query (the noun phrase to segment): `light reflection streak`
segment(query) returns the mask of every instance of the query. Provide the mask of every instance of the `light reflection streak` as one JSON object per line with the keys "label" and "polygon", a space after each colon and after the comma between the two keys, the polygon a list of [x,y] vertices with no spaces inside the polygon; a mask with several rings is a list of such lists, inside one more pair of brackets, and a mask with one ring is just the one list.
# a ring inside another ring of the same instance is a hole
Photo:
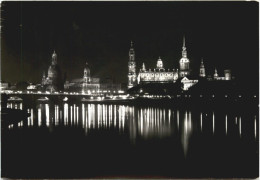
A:
{"label": "light reflection streak", "polygon": [[45,104],[46,120],[46,126],[48,127],[50,123],[48,122],[50,121],[49,117],[50,119],[49,114],[49,104]]}
{"label": "light reflection streak", "polygon": [[225,125],[226,135],[227,133],[228,126],[227,121],[227,114],[225,117]]}
{"label": "light reflection streak", "polygon": [[[186,157],[188,149],[189,141],[190,137],[192,133],[192,126],[191,117],[190,115],[188,116],[188,112],[186,111],[184,116],[183,125],[183,130],[181,135],[182,139],[183,150],[184,152],[185,157]],[[189,113],[190,114],[190,111]]]}
{"label": "light reflection streak", "polygon": [[242,134],[241,127],[241,116],[239,119],[239,130],[240,138]]}
{"label": "light reflection streak", "polygon": [[67,125],[68,125],[68,117],[69,117],[68,113],[69,109],[68,111],[68,105],[66,102],[64,105],[64,124]]}
{"label": "light reflection streak", "polygon": [[203,116],[201,111],[200,115],[200,119],[201,131],[203,130]]}
{"label": "light reflection streak", "polygon": [[76,123],[78,126],[79,121],[78,117],[79,119],[79,107],[77,105],[76,110],[77,114],[76,115]]}
{"label": "light reflection streak", "polygon": [[38,126],[41,126],[41,108],[39,106],[38,111]]}
{"label": "light reflection streak", "polygon": [[256,117],[255,115],[254,124],[254,133],[256,139],[257,133],[257,126]]}
{"label": "light reflection streak", "polygon": [[215,116],[213,111],[213,119],[212,117],[213,121],[212,124],[213,122],[213,135],[215,131]]}
{"label": "light reflection streak", "polygon": [[73,116],[72,111],[72,106],[70,106],[70,115],[71,119],[70,117],[71,122],[73,122],[72,114]]}
{"label": "light reflection streak", "polygon": [[82,127],[86,126],[85,125],[84,122],[85,124],[85,106],[86,105],[82,104]]}
{"label": "light reflection streak", "polygon": [[179,110],[177,110],[177,125],[179,131]]}

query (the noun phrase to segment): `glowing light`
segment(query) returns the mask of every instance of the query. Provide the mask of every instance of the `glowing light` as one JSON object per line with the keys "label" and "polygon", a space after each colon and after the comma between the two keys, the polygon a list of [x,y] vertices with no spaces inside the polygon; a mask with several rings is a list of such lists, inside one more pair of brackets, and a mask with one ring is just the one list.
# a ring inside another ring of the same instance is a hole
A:
{"label": "glowing light", "polygon": [[254,125],[254,129],[255,139],[257,135],[257,124],[256,117],[255,115]]}

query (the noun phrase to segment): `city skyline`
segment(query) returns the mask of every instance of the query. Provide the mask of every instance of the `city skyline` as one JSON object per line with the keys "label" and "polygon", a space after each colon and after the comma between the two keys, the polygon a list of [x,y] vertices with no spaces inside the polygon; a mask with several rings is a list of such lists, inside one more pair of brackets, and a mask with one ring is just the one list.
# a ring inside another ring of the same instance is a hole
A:
{"label": "city skyline", "polygon": [[[191,69],[198,70],[203,57],[207,74],[213,74],[215,66],[221,72],[225,69],[231,69],[236,78],[244,80],[251,77],[258,81],[258,46],[256,22],[258,18],[254,16],[257,11],[255,3],[227,3],[199,3],[169,2],[165,3],[155,2],[112,2],[108,3],[86,2],[74,4],[70,2],[63,3],[53,2],[43,2],[39,3],[29,2],[18,3],[4,2],[2,9],[2,37],[1,79],[10,82],[23,81],[27,80],[36,83],[41,81],[43,71],[45,71],[50,63],[53,50],[58,53],[58,63],[61,67],[62,71],[67,73],[68,79],[82,77],[85,61],[89,63],[93,76],[103,78],[109,77],[118,82],[127,83],[127,73],[128,53],[130,46],[130,41],[134,42],[136,54],[137,72],[141,68],[143,61],[147,68],[154,67],[159,55],[163,60],[165,67],[177,68],[181,53],[183,34],[186,38],[186,45],[189,50],[189,58],[191,62]],[[240,14],[241,10],[248,13],[243,15],[244,20]],[[212,21],[204,17],[204,13],[211,17]],[[221,10],[221,16],[215,13]],[[105,18],[104,12],[109,12]],[[35,18],[29,14],[34,13]],[[197,12],[191,17],[192,12]],[[101,16],[96,12],[102,12]],[[121,18],[117,17],[120,12]],[[184,10],[190,12],[185,14]],[[232,14],[228,13],[232,9]],[[144,16],[142,12],[147,12]],[[45,11],[49,12],[44,15]],[[22,60],[20,57],[22,52]]]}

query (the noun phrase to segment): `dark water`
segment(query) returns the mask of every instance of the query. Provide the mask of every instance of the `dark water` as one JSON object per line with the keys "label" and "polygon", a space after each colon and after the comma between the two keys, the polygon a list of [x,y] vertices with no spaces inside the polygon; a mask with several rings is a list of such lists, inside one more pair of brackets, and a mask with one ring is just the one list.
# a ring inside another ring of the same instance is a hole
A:
{"label": "dark water", "polygon": [[249,107],[236,109],[231,107],[227,109],[221,108],[214,109],[205,107],[187,108],[140,107],[136,106],[94,104],[80,103],[76,104],[64,103],[50,103],[44,104],[38,103],[37,105],[17,103],[8,103],[8,107],[26,109],[31,113],[31,117],[15,126],[11,126],[6,130],[2,131],[2,162],[1,172],[3,177],[22,178],[53,178],[126,177],[194,178],[203,178],[214,177],[219,178],[258,177],[259,171],[258,161],[259,157],[258,140],[258,127],[259,123],[258,108],[253,109]]}

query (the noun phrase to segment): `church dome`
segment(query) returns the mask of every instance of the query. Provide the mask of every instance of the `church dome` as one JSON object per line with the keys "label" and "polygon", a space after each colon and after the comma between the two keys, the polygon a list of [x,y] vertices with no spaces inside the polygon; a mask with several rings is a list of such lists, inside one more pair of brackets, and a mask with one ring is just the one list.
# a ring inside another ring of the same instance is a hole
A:
{"label": "church dome", "polygon": [[52,66],[49,66],[48,73],[48,77],[51,78],[56,78],[58,75],[58,67],[54,65],[50,65]]}

